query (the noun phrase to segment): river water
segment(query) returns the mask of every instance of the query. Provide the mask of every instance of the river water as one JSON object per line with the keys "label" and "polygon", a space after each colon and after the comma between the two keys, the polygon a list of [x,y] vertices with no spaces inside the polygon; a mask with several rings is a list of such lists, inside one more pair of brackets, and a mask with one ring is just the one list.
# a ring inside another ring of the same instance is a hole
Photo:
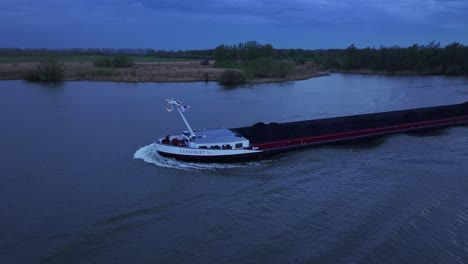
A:
{"label": "river water", "polygon": [[68,82],[50,85],[13,81],[0,81],[0,263],[409,263],[468,263],[468,126],[455,127],[417,135],[396,135],[358,145],[318,147],[290,153],[263,161],[237,164],[195,164],[178,162],[160,157],[154,152],[153,139],[185,128],[177,113],[167,113],[164,99],[174,97],[192,106],[186,116],[194,128],[233,127],[245,126],[260,122],[281,122],[457,103],[468,101],[468,79],[457,77],[380,76],[332,74],[331,76],[293,82],[226,88],[213,83],[140,83]]}

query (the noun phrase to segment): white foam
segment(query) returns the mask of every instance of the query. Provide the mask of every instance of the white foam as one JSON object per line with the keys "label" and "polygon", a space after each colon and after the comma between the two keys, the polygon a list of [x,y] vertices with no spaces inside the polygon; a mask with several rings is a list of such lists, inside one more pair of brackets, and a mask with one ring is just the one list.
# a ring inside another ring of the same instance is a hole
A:
{"label": "white foam", "polygon": [[154,143],[149,145],[142,147],[136,151],[133,158],[136,159],[141,159],[147,163],[156,165],[160,167],[171,168],[179,169],[188,171],[193,170],[215,170],[220,169],[239,168],[257,166],[261,166],[265,162],[253,162],[230,164],[232,163],[195,163],[179,161],[171,158],[164,157],[158,154]]}

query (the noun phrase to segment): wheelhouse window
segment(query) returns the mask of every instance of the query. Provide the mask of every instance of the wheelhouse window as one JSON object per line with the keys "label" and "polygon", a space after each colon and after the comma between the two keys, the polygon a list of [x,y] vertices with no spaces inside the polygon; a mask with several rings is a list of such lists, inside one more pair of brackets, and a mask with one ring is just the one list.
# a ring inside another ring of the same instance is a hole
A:
{"label": "wheelhouse window", "polygon": [[243,144],[242,146],[242,143],[237,143],[235,146],[235,148],[242,148]]}

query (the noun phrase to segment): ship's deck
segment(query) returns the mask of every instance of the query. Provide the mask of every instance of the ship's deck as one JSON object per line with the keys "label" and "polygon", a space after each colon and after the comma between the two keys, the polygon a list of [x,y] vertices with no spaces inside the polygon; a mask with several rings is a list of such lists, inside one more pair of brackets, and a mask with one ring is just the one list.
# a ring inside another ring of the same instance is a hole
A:
{"label": "ship's deck", "polygon": [[195,130],[194,132],[196,136],[196,137],[194,141],[198,144],[221,144],[221,143],[225,144],[247,140],[247,139],[239,135],[228,129],[224,128],[217,128],[215,129]]}

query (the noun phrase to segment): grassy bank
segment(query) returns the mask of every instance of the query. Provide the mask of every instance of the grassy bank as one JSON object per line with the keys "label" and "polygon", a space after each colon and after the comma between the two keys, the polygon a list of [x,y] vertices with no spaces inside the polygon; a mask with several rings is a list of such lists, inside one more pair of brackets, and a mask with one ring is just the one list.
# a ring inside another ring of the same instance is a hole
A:
{"label": "grassy bank", "polygon": [[[136,62],[132,67],[126,68],[107,68],[95,67],[93,62],[63,62],[63,80],[74,81],[88,80],[93,81],[137,82],[186,82],[209,81],[217,81],[220,76],[226,69],[213,67],[213,62],[208,65],[200,65],[199,61],[194,62]],[[0,80],[21,80],[26,78],[28,72],[37,69],[38,63],[31,63],[0,63]],[[255,78],[249,81],[250,83],[271,82],[280,82],[306,79],[320,76],[329,75],[325,72],[319,72],[307,65],[295,66],[295,71],[286,78]]]}

